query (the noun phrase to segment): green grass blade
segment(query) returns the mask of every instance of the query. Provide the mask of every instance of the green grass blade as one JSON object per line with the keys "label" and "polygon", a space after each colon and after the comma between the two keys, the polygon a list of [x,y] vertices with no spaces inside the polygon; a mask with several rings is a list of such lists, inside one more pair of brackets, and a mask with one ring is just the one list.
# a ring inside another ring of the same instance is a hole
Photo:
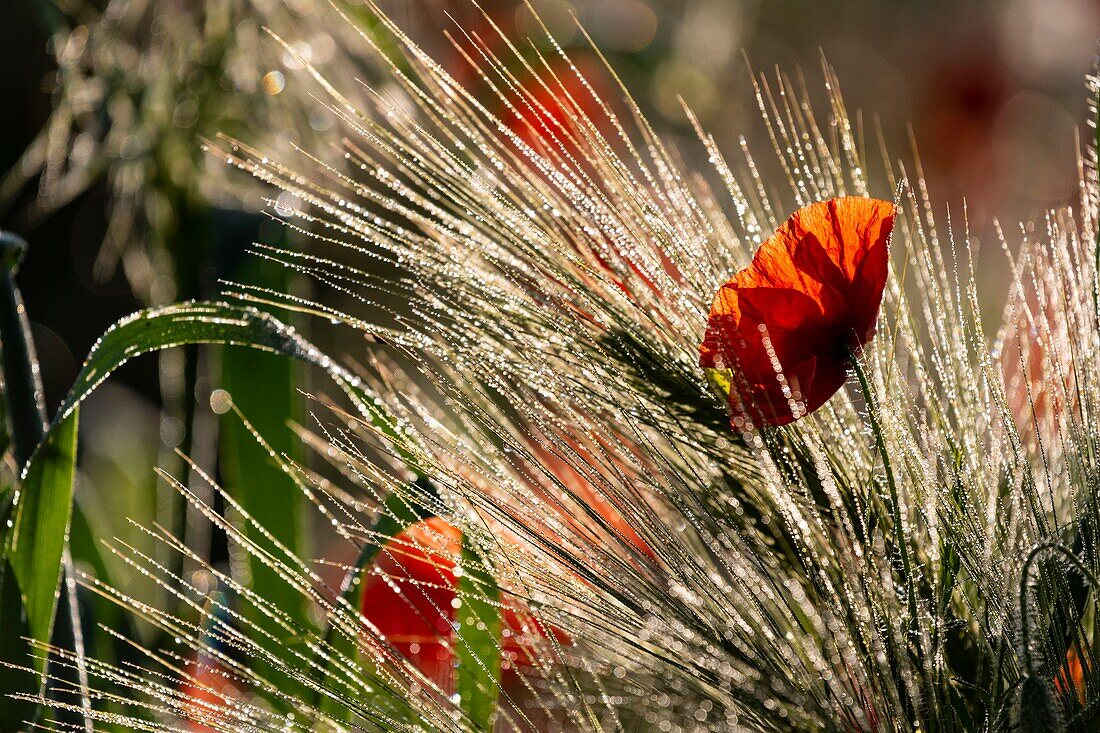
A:
{"label": "green grass blade", "polygon": [[456,689],[460,696],[460,703],[477,730],[491,731],[498,696],[501,670],[501,650],[500,645],[502,626],[499,587],[484,565],[476,548],[464,536],[462,550],[462,574],[458,581],[458,590],[461,606],[457,611],[458,626],[455,653],[458,664]]}
{"label": "green grass blade", "polygon": [[24,604],[29,634],[36,639],[49,639],[57,598],[62,556],[70,525],[77,442],[78,412],[74,410],[53,429],[32,456],[21,483],[20,493],[13,510],[12,525],[5,544],[5,555],[15,575]]}
{"label": "green grass blade", "polygon": [[[234,510],[229,516],[239,531],[271,557],[303,556],[301,521],[305,494],[288,459],[295,459],[293,435],[286,423],[293,411],[293,371],[290,359],[255,351],[240,355],[261,357],[254,361],[241,357],[232,367],[244,369],[227,382],[223,360],[223,388],[233,389],[233,409],[222,416],[221,427],[223,486],[238,508],[248,516],[247,521]],[[235,575],[246,577],[249,590],[275,606],[297,631],[291,634],[254,605],[246,602],[239,609],[247,627],[263,632],[257,639],[278,638],[278,645],[264,645],[294,670],[303,651],[301,640],[316,633],[318,627],[309,614],[309,598],[291,585],[270,562],[245,552]],[[252,669],[288,695],[300,696],[307,693],[297,680],[263,661],[255,661]],[[246,385],[246,366],[251,364],[256,378]],[[264,389],[276,390],[282,385],[286,394],[264,395]],[[237,403],[244,396],[247,416]],[[277,708],[286,701],[269,700]]]}
{"label": "green grass blade", "polygon": [[418,461],[396,424],[365,396],[360,379],[333,361],[294,330],[271,315],[255,308],[222,302],[194,301],[140,311],[117,322],[97,341],[54,419],[56,425],[114,371],[134,357],[167,348],[198,343],[242,346],[295,358],[323,369],[355,404],[357,410],[377,428],[379,433],[391,441],[395,453],[413,470],[417,470]]}

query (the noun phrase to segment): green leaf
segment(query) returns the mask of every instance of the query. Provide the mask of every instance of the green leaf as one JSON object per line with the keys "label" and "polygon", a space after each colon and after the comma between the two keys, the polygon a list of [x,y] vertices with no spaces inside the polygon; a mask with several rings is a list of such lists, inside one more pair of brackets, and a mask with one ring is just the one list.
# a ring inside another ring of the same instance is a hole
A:
{"label": "green leaf", "polygon": [[[50,640],[60,584],[63,554],[71,520],[73,487],[75,472],[78,411],[73,410],[47,437],[31,456],[11,511],[11,524],[4,541],[0,582],[0,685],[6,699],[0,701],[0,728],[13,731],[36,717],[35,704],[7,699],[7,695],[18,692],[32,695],[40,691],[46,658],[31,646],[28,639]],[[37,672],[38,678],[21,669],[12,669],[6,665],[30,666]]]}
{"label": "green leaf", "polygon": [[[273,455],[297,459],[300,445],[287,423],[295,416],[295,371],[289,359],[232,346],[223,352],[221,385],[231,396],[235,410],[225,414],[220,422],[222,485],[263,530],[248,522],[241,528],[249,539],[270,551],[274,547],[264,533],[272,534],[288,552],[297,556],[303,555],[302,530],[304,495],[285,469],[273,459]],[[308,602],[306,598],[282,579],[276,571],[248,554],[245,559],[251,590],[277,606],[297,623],[306,623]],[[249,622],[264,624],[269,622],[261,613],[250,614]]]}
{"label": "green leaf", "polygon": [[114,371],[134,357],[167,348],[199,343],[241,346],[291,357],[322,368],[353,402],[360,413],[373,424],[380,434],[390,440],[396,454],[413,470],[418,470],[417,457],[394,422],[371,400],[366,398],[361,380],[336,363],[290,327],[271,315],[252,307],[222,302],[193,301],[140,311],[119,321],[101,336],[87,358],[74,384],[55,417],[56,425]]}
{"label": "green leaf", "polygon": [[[276,558],[301,557],[301,505],[305,499],[305,493],[288,458],[293,458],[295,444],[286,422],[292,412],[290,370],[286,368],[286,395],[272,394],[266,406],[262,406],[262,395],[247,387],[233,393],[233,410],[225,414],[221,424],[223,485],[236,504],[249,518],[245,522],[235,511],[229,515],[239,531],[260,549]],[[284,622],[289,621],[299,632],[290,634],[251,602],[240,603],[239,610],[245,622],[243,631],[295,670],[305,635],[316,632],[317,625],[309,616],[309,599],[289,582],[268,562],[247,551],[239,560],[250,591],[277,608]],[[306,693],[296,679],[262,660],[254,660],[252,670],[265,678],[289,698]],[[290,360],[253,351],[252,355],[263,357],[257,364],[257,383],[273,387],[272,380],[261,377],[262,369],[273,369],[277,376],[280,367],[290,367]],[[245,415],[237,405],[239,395],[248,395],[249,415]],[[286,713],[290,710],[285,699],[268,701]],[[267,428],[266,435],[251,421],[258,416]]]}
{"label": "green leaf", "polygon": [[501,670],[501,650],[500,643],[502,628],[499,587],[481,559],[479,552],[464,535],[462,547],[462,573],[458,580],[458,596],[462,601],[457,613],[459,624],[455,646],[455,653],[458,664],[456,689],[460,696],[460,704],[477,730],[491,731],[498,696]]}
{"label": "green leaf", "polygon": [[[77,441],[78,411],[74,409],[48,435],[32,456],[21,482],[20,492],[13,509],[12,526],[6,538],[5,556],[15,576],[24,607],[28,631],[32,639],[49,640],[56,605],[61,571],[61,561],[70,524]],[[36,660],[37,670],[42,671],[43,661]],[[2,628],[10,628],[5,617]]]}

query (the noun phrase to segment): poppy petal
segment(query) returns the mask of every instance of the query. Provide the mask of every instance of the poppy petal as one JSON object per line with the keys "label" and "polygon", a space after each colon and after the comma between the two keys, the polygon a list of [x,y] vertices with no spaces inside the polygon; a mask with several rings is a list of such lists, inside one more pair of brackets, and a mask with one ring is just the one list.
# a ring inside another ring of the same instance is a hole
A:
{"label": "poppy petal", "polygon": [[[749,288],[739,291],[742,318],[738,331],[748,347],[741,350],[742,369],[754,370],[759,368],[774,378],[776,364],[784,371],[828,348],[832,340],[831,325],[817,302],[796,290],[772,288]],[[755,359],[746,359],[746,352],[753,352]],[[763,359],[762,363],[756,365],[756,359]]]}
{"label": "poppy petal", "polygon": [[461,533],[442,519],[430,518],[414,524],[387,543],[375,563],[374,572],[366,578],[362,595],[362,613],[391,645],[436,683],[446,687],[451,675],[452,662],[451,637],[454,599],[456,595],[454,567],[461,545]]}
{"label": "poppy petal", "polygon": [[713,318],[708,333],[711,358],[703,366],[713,365],[732,369],[734,388],[730,396],[731,418],[749,418],[753,424],[785,424],[807,411],[796,404],[818,394],[816,353],[825,351],[835,339],[830,334],[831,326],[815,301],[798,290],[768,287],[756,287],[725,291],[727,314],[723,317]]}
{"label": "poppy petal", "polygon": [[774,287],[744,287],[731,281],[719,291],[713,304],[706,334],[700,349],[700,365],[706,368],[736,368],[751,381],[769,375],[774,378],[775,370],[766,349],[763,327],[781,365],[790,365],[803,358],[794,356],[792,338],[798,334],[815,333],[825,325],[820,308],[814,299],[794,289]]}
{"label": "poppy petal", "polygon": [[888,272],[888,240],[892,230],[894,217],[892,211],[887,219],[882,219],[875,230],[868,229],[866,235],[870,244],[867,252],[858,266],[855,276],[855,293],[853,301],[856,306],[853,321],[863,342],[869,339],[879,312]]}

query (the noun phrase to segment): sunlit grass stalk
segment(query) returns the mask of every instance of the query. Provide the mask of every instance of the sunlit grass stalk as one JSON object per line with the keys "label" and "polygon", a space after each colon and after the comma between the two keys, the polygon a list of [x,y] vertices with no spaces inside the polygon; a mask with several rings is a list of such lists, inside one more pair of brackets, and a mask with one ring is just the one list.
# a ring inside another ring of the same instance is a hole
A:
{"label": "sunlit grass stalk", "polygon": [[910,634],[920,634],[916,596],[916,587],[913,581],[912,562],[910,556],[909,542],[906,536],[905,525],[900,508],[899,497],[890,456],[879,419],[875,393],[872,389],[859,355],[850,352],[850,363],[865,401],[868,421],[882,462],[885,479],[889,493],[889,500],[896,546],[901,559],[902,570],[901,581],[907,587]]}

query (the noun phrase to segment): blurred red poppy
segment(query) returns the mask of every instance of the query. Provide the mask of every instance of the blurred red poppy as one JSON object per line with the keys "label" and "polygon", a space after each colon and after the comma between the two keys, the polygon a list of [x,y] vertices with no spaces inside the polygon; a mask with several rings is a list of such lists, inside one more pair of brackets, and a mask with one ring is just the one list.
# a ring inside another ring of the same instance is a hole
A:
{"label": "blurred red poppy", "polygon": [[1057,303],[1046,302],[1036,292],[1029,292],[1023,301],[1011,300],[1006,313],[1015,322],[1013,327],[1006,328],[999,351],[1006,398],[1010,413],[1014,417],[1020,438],[1035,449],[1041,440],[1054,439],[1061,429],[1063,415],[1075,414],[1079,407],[1079,395],[1072,378],[1073,366],[1069,350],[1059,345],[1070,343],[1073,325],[1058,314]]}
{"label": "blurred red poppy", "polygon": [[[417,522],[388,542],[375,563],[374,572],[367,577],[361,598],[362,615],[377,628],[386,641],[443,690],[453,689],[455,662],[453,632],[456,615],[456,560],[461,552],[462,532],[440,518],[433,517]],[[528,666],[531,648],[543,634],[538,632],[538,623],[528,615],[507,607],[503,610],[502,666],[506,671],[517,666]]]}
{"label": "blurred red poppy", "polygon": [[224,719],[224,711],[233,699],[241,696],[241,691],[234,682],[234,678],[223,666],[217,658],[199,651],[188,663],[186,669],[186,676],[179,688],[187,727],[193,733],[212,733],[215,729],[206,725],[202,721],[212,722]]}
{"label": "blurred red poppy", "polygon": [[[638,553],[651,560],[656,560],[656,555],[634,527],[613,504],[611,497],[592,483],[594,477],[601,474],[601,458],[611,463],[617,475],[633,480],[635,473],[625,461],[617,459],[613,449],[597,455],[577,442],[563,436],[562,439],[569,443],[574,461],[570,461],[536,443],[531,449],[540,466],[550,472],[576,501],[592,508],[602,520],[595,521],[579,512],[573,512],[547,497],[546,505],[549,512],[554,512],[563,523],[571,529],[569,541],[588,541],[602,544],[604,551],[622,554]],[[545,487],[531,485],[531,491],[536,495],[545,496]]]}
{"label": "blurred red poppy", "polygon": [[712,371],[713,380],[728,388],[731,425],[736,430],[765,425],[784,425],[819,408],[844,384],[853,354],[858,354],[873,335],[888,272],[888,241],[896,215],[893,203],[866,198],[846,197],[812,204],[796,211],[758,250],[749,266],[720,288],[713,302],[704,339],[700,347],[700,365]]}
{"label": "blurred red poppy", "polygon": [[501,102],[500,120],[528,146],[552,160],[560,160],[565,153],[572,158],[574,165],[585,165],[593,153],[590,149],[593,144],[589,137],[594,134],[602,135],[605,143],[613,143],[614,137],[607,110],[598,100],[612,100],[614,88],[609,80],[606,68],[597,61],[582,54],[575,54],[570,65],[559,61],[538,76],[530,75],[521,83],[520,88],[508,94],[508,106]]}
{"label": "blurred red poppy", "polygon": [[1077,698],[1081,705],[1085,705],[1087,689],[1086,680],[1086,673],[1091,673],[1091,666],[1087,652],[1084,662],[1077,650],[1077,646],[1073,645],[1067,651],[1065,664],[1055,675],[1054,682],[1056,690],[1061,694],[1067,696],[1071,695]]}

